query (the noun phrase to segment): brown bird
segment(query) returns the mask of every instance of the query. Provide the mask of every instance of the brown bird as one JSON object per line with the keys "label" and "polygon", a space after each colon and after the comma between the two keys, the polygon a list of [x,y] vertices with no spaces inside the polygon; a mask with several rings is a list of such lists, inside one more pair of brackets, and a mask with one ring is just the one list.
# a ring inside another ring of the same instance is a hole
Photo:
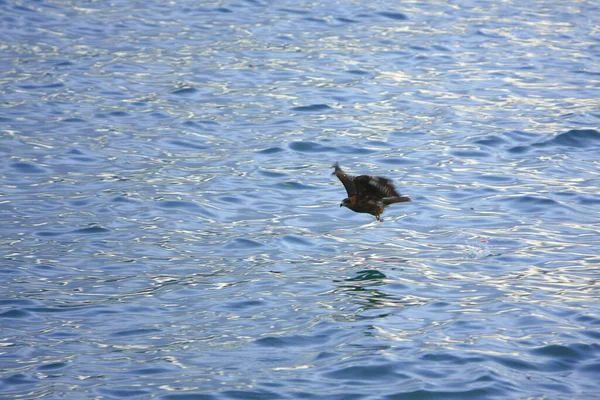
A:
{"label": "brown bird", "polygon": [[332,166],[335,170],[334,173],[343,184],[349,196],[341,201],[340,207],[344,206],[358,213],[368,213],[375,216],[378,221],[381,221],[380,216],[388,205],[395,203],[412,201],[410,199],[397,193],[391,181],[387,178],[365,175],[354,177],[348,175],[343,172],[337,162]]}

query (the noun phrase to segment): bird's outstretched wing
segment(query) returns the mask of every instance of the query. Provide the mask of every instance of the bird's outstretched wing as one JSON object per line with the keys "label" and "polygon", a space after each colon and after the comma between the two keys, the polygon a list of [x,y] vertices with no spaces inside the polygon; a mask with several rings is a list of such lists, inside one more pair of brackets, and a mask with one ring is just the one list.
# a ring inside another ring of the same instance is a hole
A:
{"label": "bird's outstretched wing", "polygon": [[400,197],[400,194],[396,190],[390,180],[386,178],[366,175],[362,175],[354,178],[354,184],[358,193],[362,197],[368,197],[380,199],[391,197]]}
{"label": "bird's outstretched wing", "polygon": [[342,171],[337,161],[332,167],[335,169],[334,173],[343,184],[346,190],[348,197],[352,196],[352,195],[356,194],[356,190],[354,181],[353,177],[346,174]]}

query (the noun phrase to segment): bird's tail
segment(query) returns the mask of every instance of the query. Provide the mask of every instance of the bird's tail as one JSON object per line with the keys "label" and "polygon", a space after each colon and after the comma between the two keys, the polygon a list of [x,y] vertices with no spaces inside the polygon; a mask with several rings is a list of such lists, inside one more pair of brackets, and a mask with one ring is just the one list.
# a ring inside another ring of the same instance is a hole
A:
{"label": "bird's tail", "polygon": [[383,203],[386,205],[402,202],[409,202],[412,200],[408,197],[404,196],[397,196],[393,197],[387,197],[382,199]]}

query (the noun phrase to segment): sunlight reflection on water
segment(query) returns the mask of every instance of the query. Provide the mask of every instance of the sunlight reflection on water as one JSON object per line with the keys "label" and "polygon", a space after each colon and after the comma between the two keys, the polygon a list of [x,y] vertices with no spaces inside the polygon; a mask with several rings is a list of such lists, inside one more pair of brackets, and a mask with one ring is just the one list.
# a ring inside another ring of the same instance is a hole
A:
{"label": "sunlight reflection on water", "polygon": [[[0,195],[4,282],[0,304],[2,378],[0,392],[4,397],[61,398],[65,396],[181,399],[188,395],[200,398],[418,398],[593,397],[598,391],[598,278],[599,130],[596,26],[600,10],[591,0],[565,5],[514,3],[456,5],[443,2],[358,4],[354,2],[269,5],[260,1],[166,4],[115,1],[110,7],[100,3],[1,3],[4,38],[0,153],[4,154]],[[389,206],[380,224],[369,214],[356,214],[338,205],[346,194],[329,167],[338,160],[348,173],[388,176],[413,202]]]}

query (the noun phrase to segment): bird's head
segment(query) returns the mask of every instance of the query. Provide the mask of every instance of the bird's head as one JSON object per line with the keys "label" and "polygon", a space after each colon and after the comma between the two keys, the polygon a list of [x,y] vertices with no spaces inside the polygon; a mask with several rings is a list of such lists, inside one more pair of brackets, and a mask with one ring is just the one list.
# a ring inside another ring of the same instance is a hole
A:
{"label": "bird's head", "polygon": [[345,198],[345,200],[344,198],[340,204],[340,207],[344,206],[347,207],[349,206],[350,200],[347,198]]}

